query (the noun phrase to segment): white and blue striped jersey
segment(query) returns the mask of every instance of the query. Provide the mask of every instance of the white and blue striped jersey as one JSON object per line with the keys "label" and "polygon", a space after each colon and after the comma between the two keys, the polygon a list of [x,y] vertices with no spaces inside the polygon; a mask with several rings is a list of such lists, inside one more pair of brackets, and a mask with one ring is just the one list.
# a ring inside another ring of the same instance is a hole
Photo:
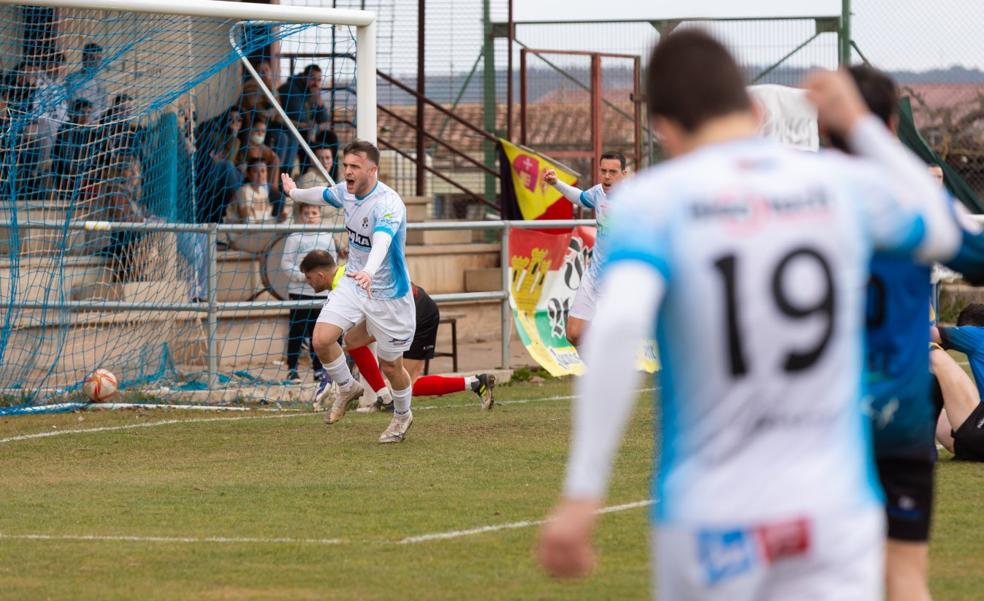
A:
{"label": "white and blue striped jersey", "polygon": [[588,267],[589,273],[596,277],[604,260],[603,255],[604,247],[601,243],[606,235],[607,220],[610,207],[609,200],[601,183],[588,189],[583,191],[573,186],[561,185],[557,186],[568,200],[573,203],[594,211],[597,224],[597,236],[592,252],[592,260]]}
{"label": "white and blue striped jersey", "polygon": [[[344,210],[344,223],[349,236],[349,256],[346,266],[347,273],[355,273],[364,269],[372,247],[372,235],[378,231],[384,231],[392,236],[386,259],[373,277],[372,286],[372,297],[381,300],[400,298],[410,293],[410,280],[405,253],[406,231],[406,207],[397,192],[379,181],[367,195],[361,197],[348,193],[346,183],[342,182],[324,189],[323,199],[326,203]],[[360,288],[360,294],[367,294]]]}
{"label": "white and blue striped jersey", "polygon": [[[666,289],[656,311],[656,333],[662,362],[660,467],[654,483],[657,522],[682,524],[709,523],[744,524],[786,516],[815,516],[878,506],[882,502],[872,462],[870,434],[861,413],[865,284],[874,248],[909,255],[955,244],[922,205],[903,204],[894,178],[869,164],[832,153],[800,153],[763,139],[748,139],[707,147],[643,173],[623,184],[615,194],[606,236],[607,256],[602,279],[613,264],[629,261],[649,267]],[[607,290],[602,295],[632,295],[634,290]]]}

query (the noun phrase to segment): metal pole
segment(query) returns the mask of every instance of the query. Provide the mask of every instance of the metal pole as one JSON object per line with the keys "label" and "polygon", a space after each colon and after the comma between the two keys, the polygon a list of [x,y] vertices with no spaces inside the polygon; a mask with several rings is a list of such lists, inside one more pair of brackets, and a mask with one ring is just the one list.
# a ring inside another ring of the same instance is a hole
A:
{"label": "metal pole", "polygon": [[842,0],[842,5],[841,26],[839,34],[839,64],[844,67],[849,66],[851,61],[851,46],[852,42],[851,19],[851,0]]}
{"label": "metal pole", "polygon": [[527,51],[524,47],[520,52],[520,117],[520,144],[524,145],[528,144],[527,137]]}
{"label": "metal pole", "polygon": [[216,224],[210,224],[207,236],[208,267],[207,272],[208,279],[207,300],[208,307],[207,320],[207,375],[208,389],[213,391],[218,385],[217,326],[217,287],[218,282],[217,259],[217,235]]}
{"label": "metal pole", "polygon": [[593,183],[600,182],[600,157],[602,153],[602,120],[601,97],[601,57],[597,54],[592,54],[590,67],[591,85],[590,99],[592,159],[592,171]]}
{"label": "metal pole", "polygon": [[513,0],[508,0],[507,47],[507,72],[506,133],[506,139],[512,140],[512,132],[513,80],[513,45],[514,31]]}
{"label": "metal pole", "polygon": [[377,145],[377,126],[376,45],[376,35],[377,27],[375,22],[357,29],[357,62],[356,66],[357,90],[357,111],[356,115],[357,127],[357,136],[361,139]]}
{"label": "metal pole", "polygon": [[[496,120],[496,77],[494,55],[494,41],[491,20],[490,0],[483,0],[483,52],[484,56],[483,81],[483,109],[484,116],[482,129],[494,135]],[[495,145],[492,141],[484,140],[483,145],[484,162],[491,170],[496,168],[496,150]],[[496,197],[496,177],[486,174],[484,178],[484,196],[490,201],[494,201]]]}
{"label": "metal pole", "polygon": [[422,196],[426,195],[425,148],[425,137],[424,133],[425,121],[425,104],[424,100],[425,88],[425,12],[426,0],[418,0],[417,62],[416,133],[416,196]]}
{"label": "metal pole", "polygon": [[501,367],[508,370],[510,363],[511,321],[511,310],[509,300],[510,287],[509,266],[509,245],[511,226],[510,221],[504,221],[500,253],[501,257],[501,279],[502,291],[504,295],[501,301]]}
{"label": "metal pole", "polygon": [[642,93],[641,88],[641,58],[636,56],[633,60],[633,82],[634,124],[634,151],[635,157],[634,168],[636,172],[642,170],[642,104],[641,97]]}

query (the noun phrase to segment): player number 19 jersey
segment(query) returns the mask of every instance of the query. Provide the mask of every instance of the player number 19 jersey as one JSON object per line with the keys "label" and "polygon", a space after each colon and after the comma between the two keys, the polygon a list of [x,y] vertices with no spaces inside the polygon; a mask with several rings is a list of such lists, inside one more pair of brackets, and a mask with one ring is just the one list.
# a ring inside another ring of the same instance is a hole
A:
{"label": "player number 19 jersey", "polygon": [[653,267],[667,283],[656,330],[662,362],[660,469],[655,483],[658,521],[680,523],[747,523],[778,516],[814,515],[872,507],[880,501],[861,410],[862,320],[867,267],[873,246],[908,251],[919,241],[919,218],[899,208],[891,182],[869,167],[826,153],[815,155],[786,150],[766,140],[747,140],[708,148],[636,177],[615,194],[608,238],[608,265],[625,260],[640,261]]}

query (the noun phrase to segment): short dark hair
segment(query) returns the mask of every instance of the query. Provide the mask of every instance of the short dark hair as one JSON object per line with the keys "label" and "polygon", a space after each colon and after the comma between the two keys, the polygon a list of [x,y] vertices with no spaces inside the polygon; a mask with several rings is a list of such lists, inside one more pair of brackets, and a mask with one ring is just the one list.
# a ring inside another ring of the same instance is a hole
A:
{"label": "short dark hair", "polygon": [[624,171],[627,165],[627,161],[625,156],[623,152],[617,151],[607,151],[600,155],[599,163],[603,160],[618,160],[620,164],[621,169]]}
{"label": "short dark hair", "polygon": [[886,73],[867,64],[851,66],[848,70],[869,110],[882,121],[885,125],[889,125],[890,121],[895,118],[898,112],[899,93],[895,81]]}
{"label": "short dark hair", "polygon": [[977,303],[973,303],[966,306],[960,313],[957,319],[957,326],[984,326],[984,304]]}
{"label": "short dark hair", "polygon": [[706,32],[695,29],[686,29],[662,37],[652,52],[647,68],[646,81],[647,104],[650,115],[669,119],[676,122],[689,132],[694,132],[710,119],[741,111],[750,111],[752,107],[742,72],[726,47]]}
{"label": "short dark hair", "polygon": [[[869,65],[854,65],[847,69],[868,109],[886,125],[890,126],[892,120],[897,116],[899,95],[897,86],[893,79],[887,74]],[[851,150],[845,138],[839,133],[831,131],[826,133],[831,146],[846,153],[850,154]]]}
{"label": "short dark hair", "polygon": [[316,249],[307,253],[299,265],[299,268],[302,273],[307,273],[315,269],[322,268],[331,269],[337,264],[331,254],[327,251],[320,249]]}
{"label": "short dark hair", "polygon": [[322,72],[322,68],[317,64],[314,63],[306,65],[302,72],[303,76],[310,76],[311,72],[315,71]]}
{"label": "short dark hair", "polygon": [[267,166],[266,162],[260,157],[254,157],[248,160],[247,169],[260,166],[260,165]]}
{"label": "short dark hair", "polygon": [[84,55],[90,55],[103,52],[103,48],[98,44],[93,42],[90,42],[84,45],[83,52]]}
{"label": "short dark hair", "polygon": [[357,139],[349,143],[344,147],[343,152],[346,155],[353,153],[363,153],[369,161],[378,166],[380,159],[380,153],[377,147],[371,143],[367,141]]}
{"label": "short dark hair", "polygon": [[69,109],[69,113],[74,115],[78,115],[84,112],[93,108],[92,102],[84,98],[77,98],[72,101]]}

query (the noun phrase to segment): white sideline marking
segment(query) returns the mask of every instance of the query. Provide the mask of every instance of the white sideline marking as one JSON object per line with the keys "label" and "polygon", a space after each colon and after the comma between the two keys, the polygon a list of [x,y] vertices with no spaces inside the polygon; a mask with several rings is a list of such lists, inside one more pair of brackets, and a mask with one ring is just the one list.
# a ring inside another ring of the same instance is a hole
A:
{"label": "white sideline marking", "polygon": [[48,541],[84,541],[107,542],[144,542],[167,543],[203,543],[248,544],[252,543],[265,544],[302,544],[335,545],[344,543],[344,539],[310,539],[237,537],[174,537],[152,536],[102,535],[64,535],[42,534],[12,534],[0,533],[0,539]]}
{"label": "white sideline marking", "polygon": [[[115,431],[162,426],[166,425],[217,422],[224,422],[265,419],[277,419],[317,415],[313,412],[296,412],[273,415],[180,419],[175,419],[124,425],[51,431],[27,434],[4,438],[0,438],[0,444],[75,434]],[[509,405],[574,399],[574,394],[540,398],[496,401],[496,404]],[[468,404],[456,405],[432,405],[413,408],[418,411],[427,410],[465,408],[473,408],[474,404]],[[638,392],[654,391],[655,387],[641,388]]]}
{"label": "white sideline marking", "polygon": [[[287,544],[338,545],[350,542],[343,539],[294,538],[282,537],[270,538],[248,537],[173,537],[159,536],[42,534],[38,533],[16,534],[0,533],[0,540],[63,541],[104,542],[188,543],[253,544]],[[387,544],[412,544],[440,540],[445,540],[504,530],[519,529],[541,525],[548,520],[525,520],[510,523],[485,526],[471,529],[427,534],[403,538],[398,541],[381,541]],[[652,505],[654,500],[645,500],[607,507],[598,510],[596,514],[604,514],[620,512]],[[364,544],[371,544],[377,541],[360,541]]]}
{"label": "white sideline marking", "polygon": [[300,412],[289,414],[206,418],[162,420],[158,421],[124,425],[51,431],[20,435],[0,439],[0,444],[4,443],[76,434],[80,434],[146,428],[176,424],[238,421],[247,420],[272,419],[279,419],[315,415],[313,412]]}
{"label": "white sideline marking", "polygon": [[[541,525],[549,520],[542,519],[540,520],[527,520],[495,525],[491,525],[470,529],[428,534],[408,537],[401,540],[396,544],[412,544],[440,540],[446,540],[479,534],[504,530],[518,529]],[[595,513],[600,514],[614,513],[648,506],[652,505],[654,501],[650,499],[602,508]]]}

